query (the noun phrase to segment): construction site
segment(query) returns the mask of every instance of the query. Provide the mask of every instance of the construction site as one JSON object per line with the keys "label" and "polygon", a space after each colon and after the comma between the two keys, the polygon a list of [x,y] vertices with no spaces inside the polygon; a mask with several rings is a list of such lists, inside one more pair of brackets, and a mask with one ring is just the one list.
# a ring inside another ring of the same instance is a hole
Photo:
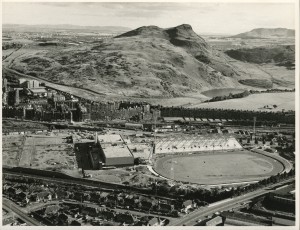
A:
{"label": "construction site", "polygon": [[163,138],[157,140],[155,146],[155,154],[166,153],[170,153],[191,152],[212,151],[225,150],[242,149],[242,146],[238,142],[233,136],[227,135],[210,134],[208,135],[184,135],[170,136]]}

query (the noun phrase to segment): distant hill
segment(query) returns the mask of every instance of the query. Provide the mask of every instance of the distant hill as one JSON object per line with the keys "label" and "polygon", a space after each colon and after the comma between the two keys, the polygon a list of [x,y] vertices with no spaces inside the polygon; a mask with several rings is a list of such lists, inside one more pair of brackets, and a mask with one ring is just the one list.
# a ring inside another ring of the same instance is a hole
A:
{"label": "distant hill", "polygon": [[295,46],[288,45],[290,46],[282,46],[264,47],[260,47],[249,49],[243,49],[229,50],[225,52],[226,54],[235,59],[241,61],[259,64],[266,63],[274,63],[280,66],[285,66],[288,68],[294,68],[295,58]]}
{"label": "distant hill", "polygon": [[248,32],[238,34],[231,37],[238,38],[246,38],[244,39],[251,38],[278,38],[295,37],[295,30],[288,29],[284,28],[256,28],[258,29],[254,29]]}
{"label": "distant hill", "polygon": [[20,32],[31,31],[29,32],[50,31],[74,31],[81,32],[79,31],[86,32],[93,32],[112,33],[123,33],[127,31],[132,30],[131,29],[127,27],[117,26],[82,26],[66,24],[52,25],[40,24],[42,25],[34,25],[14,24],[3,24],[2,27],[3,30],[11,30]]}
{"label": "distant hill", "polygon": [[61,84],[69,85],[96,91],[110,96],[147,98],[164,97],[178,97],[190,95],[199,95],[200,91],[219,88],[232,88],[245,87],[238,80],[258,77],[270,79],[269,75],[258,69],[252,71],[239,65],[244,63],[234,60],[225,54],[211,48],[203,38],[195,33],[190,25],[185,24],[174,27],[164,29],[156,26],[145,26],[124,33],[115,37],[80,46],[66,46],[60,45],[42,48],[37,44],[26,47],[29,51],[22,50],[22,55],[16,56],[10,64],[10,67],[20,72]]}

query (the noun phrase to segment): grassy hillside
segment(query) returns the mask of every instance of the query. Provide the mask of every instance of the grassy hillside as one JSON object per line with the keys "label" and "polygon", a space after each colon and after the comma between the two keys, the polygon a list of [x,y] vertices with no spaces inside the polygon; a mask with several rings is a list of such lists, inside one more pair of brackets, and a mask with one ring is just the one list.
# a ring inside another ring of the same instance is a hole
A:
{"label": "grassy hillside", "polygon": [[239,81],[247,79],[260,79],[273,80],[270,75],[254,65],[248,64],[246,69],[244,62],[238,62],[221,52],[213,50],[204,39],[195,33],[189,25],[182,25],[174,28],[163,29],[153,26],[139,28],[116,37],[90,43],[84,43],[78,46],[57,44],[56,46],[40,46],[36,43],[30,44],[10,56],[3,64],[10,68],[29,75],[45,79],[52,82],[87,89],[114,97],[157,98],[171,98],[187,96],[193,97],[206,90],[217,88],[245,88]]}
{"label": "grassy hillside", "polygon": [[229,50],[225,52],[228,55],[233,58],[237,60],[244,61],[252,63],[260,64],[263,63],[275,63],[280,66],[285,66],[289,68],[293,68],[294,67],[295,59],[295,46],[277,46],[275,47],[261,47],[250,49],[245,49]]}
{"label": "grassy hillside", "polygon": [[[233,109],[244,110],[267,111],[282,111],[282,109],[289,110],[295,110],[295,92],[288,92],[286,93],[271,93],[253,94],[247,97],[222,101],[212,102],[200,104],[194,104],[185,107],[198,108],[210,108]],[[274,105],[278,107],[271,109],[265,109],[264,106],[268,106],[270,107]]]}

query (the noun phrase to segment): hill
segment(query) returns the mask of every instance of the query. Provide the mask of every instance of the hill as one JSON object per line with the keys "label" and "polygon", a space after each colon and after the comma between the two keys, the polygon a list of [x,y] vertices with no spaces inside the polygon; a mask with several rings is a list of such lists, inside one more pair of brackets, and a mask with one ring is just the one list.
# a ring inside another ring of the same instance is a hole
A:
{"label": "hill", "polygon": [[279,66],[284,66],[288,68],[295,68],[295,46],[275,46],[271,47],[259,47],[251,49],[245,49],[229,50],[225,52],[226,54],[235,59],[241,61],[245,61],[258,64],[267,63],[274,63]]}
{"label": "hill", "polygon": [[167,98],[187,96],[193,97],[203,91],[218,88],[245,88],[239,81],[245,79],[272,79],[269,75],[255,66],[247,64],[246,69],[244,63],[235,60],[223,53],[212,49],[203,38],[195,33],[190,25],[183,24],[175,27],[164,29],[154,26],[147,26],[138,28],[115,37],[76,46],[72,45],[60,45],[59,42],[54,46],[41,47],[38,43],[31,44],[14,53],[5,61],[10,68],[29,75],[45,79],[52,82],[90,90],[102,93],[110,97],[117,96],[123,98],[129,97],[140,98]]}
{"label": "hill", "polygon": [[241,38],[245,39],[254,38],[280,38],[295,37],[295,30],[288,29],[284,28],[256,28],[258,29],[254,29],[248,32],[237,34],[239,35],[231,36],[234,38]]}
{"label": "hill", "polygon": [[285,66],[288,68],[294,68],[295,58],[295,46],[275,46],[271,47],[259,47],[251,49],[245,49],[229,50],[224,53],[237,60],[244,61],[245,61],[258,64],[267,63],[275,63],[280,66]]}
{"label": "hill", "polygon": [[47,25],[43,24],[39,25],[35,25],[15,24],[3,24],[2,27],[3,31],[7,31],[26,32],[35,32],[52,31],[56,32],[63,31],[71,31],[84,32],[105,33],[112,33],[114,34],[119,33],[123,33],[127,31],[132,30],[131,29],[127,27],[117,26],[87,26],[71,25],[67,24],[53,25]]}

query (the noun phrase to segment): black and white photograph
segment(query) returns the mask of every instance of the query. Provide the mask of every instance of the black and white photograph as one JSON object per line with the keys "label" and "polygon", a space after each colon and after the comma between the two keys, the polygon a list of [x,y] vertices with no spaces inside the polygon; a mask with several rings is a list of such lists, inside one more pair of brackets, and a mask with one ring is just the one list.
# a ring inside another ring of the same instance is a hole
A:
{"label": "black and white photograph", "polygon": [[1,229],[10,229],[22,226],[65,226],[90,229],[109,226],[131,228],[138,226],[176,227],[192,226],[196,228],[220,226],[224,229],[251,227],[255,229],[299,229],[299,0],[275,1],[235,1],[231,0],[155,2],[143,1],[96,2],[58,1],[14,1],[2,0],[2,150]]}

